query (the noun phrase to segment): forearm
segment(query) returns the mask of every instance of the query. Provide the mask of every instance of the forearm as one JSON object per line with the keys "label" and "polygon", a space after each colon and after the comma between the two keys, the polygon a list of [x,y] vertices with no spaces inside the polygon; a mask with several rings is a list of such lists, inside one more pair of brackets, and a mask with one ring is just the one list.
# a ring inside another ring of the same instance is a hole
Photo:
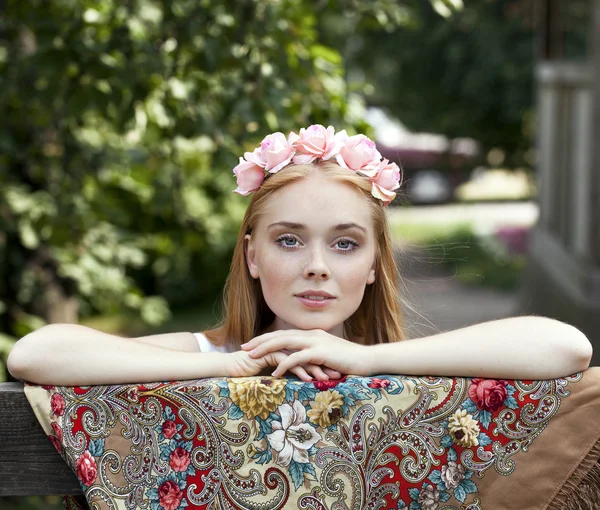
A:
{"label": "forearm", "polygon": [[424,338],[370,347],[371,373],[376,374],[390,373],[394,374],[526,379],[547,379],[565,376],[587,369],[591,356],[591,345],[582,333],[567,324],[541,317],[520,317],[485,323]]}
{"label": "forearm", "polygon": [[178,351],[102,333],[91,329],[73,325],[68,327],[56,327],[34,332],[18,341],[9,357],[8,363],[9,371],[17,378],[39,384],[70,385],[86,385],[148,382],[224,376],[226,371],[226,353],[207,353]]}

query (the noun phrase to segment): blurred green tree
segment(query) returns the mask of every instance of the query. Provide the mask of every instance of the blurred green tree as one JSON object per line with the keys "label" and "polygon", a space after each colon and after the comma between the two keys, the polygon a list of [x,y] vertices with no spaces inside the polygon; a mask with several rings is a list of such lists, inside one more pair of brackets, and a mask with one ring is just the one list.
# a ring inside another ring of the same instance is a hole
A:
{"label": "blurred green tree", "polygon": [[516,160],[522,160],[524,153],[531,148],[530,127],[532,103],[532,79],[534,52],[532,3],[524,0],[478,0],[467,2],[460,0],[433,0],[429,2],[413,1],[404,5],[406,23],[394,30],[384,30],[375,26],[356,31],[353,38],[335,37],[334,20],[323,19],[322,24],[325,41],[332,46],[345,48],[348,71],[361,79],[364,75],[374,85],[367,102],[386,109],[413,130],[442,133],[450,137],[468,136],[479,140],[485,148],[500,147]]}
{"label": "blurred green tree", "polygon": [[341,54],[322,43],[315,28],[322,12],[343,15],[350,13],[388,26],[399,20],[399,7],[393,0],[379,0],[363,3],[347,0],[280,0],[267,3],[259,0],[37,0],[6,0],[0,10],[0,272],[0,381],[4,372],[1,365],[14,339],[47,322],[75,322],[81,314],[135,310],[149,323],[160,323],[169,315],[169,306],[215,297],[222,285],[245,201],[231,192],[234,186],[231,171],[239,155],[256,144],[266,132],[285,131],[315,122],[368,130],[350,106]]}
{"label": "blurred green tree", "polygon": [[[534,61],[536,57],[534,3],[528,0],[432,0],[428,2],[412,0],[404,2],[397,14],[400,22],[382,27],[350,11],[342,24],[336,16],[319,17],[319,28],[324,42],[343,53],[349,75],[349,87],[355,76],[361,83],[364,79],[373,85],[366,101],[371,105],[383,107],[413,130],[442,133],[452,138],[468,136],[480,140],[485,152],[498,147],[506,153],[506,165],[513,166],[533,163],[527,155],[533,144],[534,123],[533,84]],[[561,3],[565,34],[565,55],[579,57],[586,54],[591,16],[589,0],[569,0]]]}

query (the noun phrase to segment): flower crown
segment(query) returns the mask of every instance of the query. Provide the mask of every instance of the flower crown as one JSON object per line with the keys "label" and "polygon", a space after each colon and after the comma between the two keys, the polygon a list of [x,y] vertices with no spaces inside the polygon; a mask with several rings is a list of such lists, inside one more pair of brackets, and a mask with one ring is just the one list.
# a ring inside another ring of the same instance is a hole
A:
{"label": "flower crown", "polygon": [[400,171],[398,166],[394,163],[382,158],[373,141],[363,135],[348,136],[345,130],[336,133],[332,126],[327,127],[317,124],[300,130],[299,134],[292,132],[286,137],[281,131],[266,136],[253,152],[246,152],[233,171],[239,186],[233,191],[245,196],[259,188],[268,174],[276,173],[291,163],[298,164],[307,164],[317,160],[325,161],[334,159],[340,166],[368,178],[372,185],[371,195],[383,202],[385,207],[397,196],[394,192],[400,185]]}

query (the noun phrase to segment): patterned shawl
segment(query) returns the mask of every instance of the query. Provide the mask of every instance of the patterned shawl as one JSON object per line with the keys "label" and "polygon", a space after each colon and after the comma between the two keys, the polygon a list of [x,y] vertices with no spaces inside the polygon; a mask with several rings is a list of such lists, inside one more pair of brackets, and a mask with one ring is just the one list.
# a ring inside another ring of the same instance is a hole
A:
{"label": "patterned shawl", "polygon": [[600,367],[562,379],[538,381],[396,376],[359,377],[348,376],[336,381],[305,383],[295,378],[250,377],[233,379],[213,378],[175,382],[82,387],[25,386],[26,395],[46,434],[78,477],[85,497],[92,508],[165,510],[202,509],[395,509],[418,510],[565,509],[587,489],[597,492],[598,486],[594,479],[600,454]]}

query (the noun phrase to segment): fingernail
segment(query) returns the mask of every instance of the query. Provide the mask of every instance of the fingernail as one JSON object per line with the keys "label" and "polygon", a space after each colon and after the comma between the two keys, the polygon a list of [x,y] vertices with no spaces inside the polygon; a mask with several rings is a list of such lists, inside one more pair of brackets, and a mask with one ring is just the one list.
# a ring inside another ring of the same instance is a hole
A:
{"label": "fingernail", "polygon": [[241,348],[242,347],[246,346],[250,343],[248,342],[241,344]]}
{"label": "fingernail", "polygon": [[256,349],[254,349],[248,352],[250,353],[248,354],[252,355],[256,354]]}

